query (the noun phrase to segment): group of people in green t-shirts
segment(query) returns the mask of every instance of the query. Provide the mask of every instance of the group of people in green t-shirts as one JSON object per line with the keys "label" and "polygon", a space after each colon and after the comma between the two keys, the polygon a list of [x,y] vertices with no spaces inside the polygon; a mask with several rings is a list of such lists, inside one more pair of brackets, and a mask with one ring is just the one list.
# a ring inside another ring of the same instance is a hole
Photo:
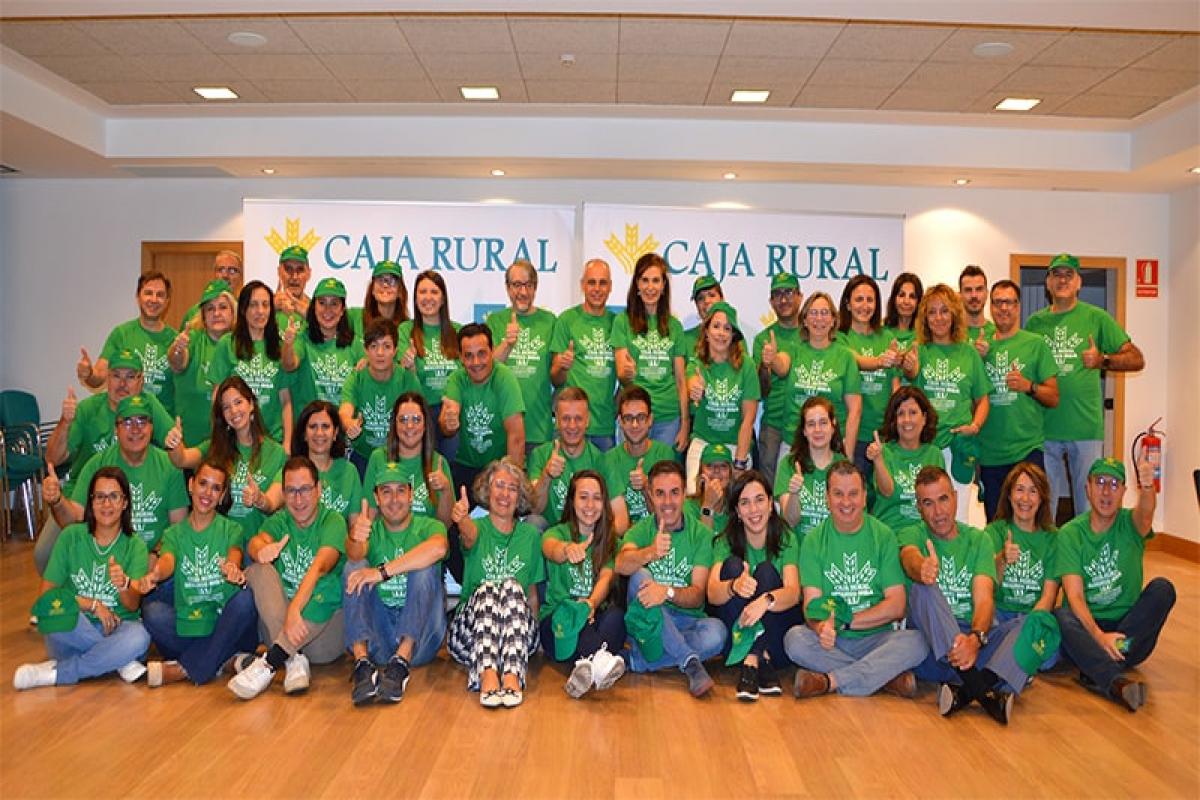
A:
{"label": "group of people in green t-shirts", "polygon": [[[1065,253],[1052,260],[1047,287],[1055,303],[1020,328],[1020,288],[1006,280],[991,287],[992,322],[982,319],[987,277],[975,266],[963,271],[958,291],[900,274],[885,309],[875,280],[851,278],[838,304],[822,291],[805,298],[793,274],[772,276],[769,300],[775,319],[748,344],[717,280],[703,275],[692,289],[701,324],[686,332],[671,313],[669,268],[654,252],[638,259],[623,313],[609,312],[610,267],[598,258],[584,264],[581,303],[558,316],[535,305],[538,271],[519,260],[504,274],[511,305],[463,327],[451,321],[445,282],[432,270],[416,277],[410,320],[402,271],[392,261],[375,264],[363,309],[349,309],[341,281],[326,277],[307,295],[307,252],[291,246],[280,254],[278,293],[257,280],[240,287],[240,259],[226,251],[181,333],[163,325],[171,284],[161,273],[138,280],[139,317],[114,329],[95,364],[83,349],[76,375],[98,393],[79,402],[71,390],[47,450],[53,466],[42,487],[53,518],[42,532],[36,553],[43,584],[33,613],[53,659],[17,669],[16,688],[70,683],[115,671],[127,680],[206,683],[224,672],[238,698],[257,697],[282,673],[285,693],[308,689],[311,667],[351,654],[353,704],[400,702],[414,668],[435,659],[443,643],[486,708],[514,707],[524,700],[529,658],[540,649],[567,674],[565,689],[573,698],[611,687],[624,673],[679,669],[696,697],[715,685],[704,662],[719,655],[739,670],[735,695],[744,702],[781,692],[779,673],[795,664],[794,696],[916,694],[918,679],[934,682],[943,716],[976,702],[1002,724],[1031,677],[1067,658],[1080,669],[1081,682],[1134,710],[1146,701],[1146,685],[1123,672],[1149,656],[1174,601],[1174,588],[1161,577],[1141,587],[1141,554],[1155,507],[1151,466],[1137,464],[1137,505],[1124,510],[1125,467],[1092,448],[1093,425],[1049,426],[1049,414],[1066,402],[1089,422],[1083,401],[1098,369],[1140,369],[1141,355],[1111,318],[1077,300],[1080,262]],[[981,482],[991,524],[983,531],[964,523]],[[1075,519],[1056,530],[1057,499],[1083,487]],[[459,589],[459,602],[447,621],[445,583]]]}

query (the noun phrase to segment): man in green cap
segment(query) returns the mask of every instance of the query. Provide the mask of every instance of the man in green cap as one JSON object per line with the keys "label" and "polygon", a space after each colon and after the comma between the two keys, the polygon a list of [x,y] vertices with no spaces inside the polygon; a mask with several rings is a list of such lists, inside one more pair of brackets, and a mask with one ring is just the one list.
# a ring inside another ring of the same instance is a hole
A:
{"label": "man in green cap", "polygon": [[584,302],[563,312],[557,319],[551,336],[550,349],[552,355],[551,380],[555,387],[579,387],[587,393],[591,413],[587,435],[590,442],[603,452],[609,451],[615,444],[613,420],[616,416],[613,403],[616,381],[613,349],[611,343],[611,331],[615,316],[606,306],[612,286],[609,264],[600,259],[591,259],[585,265],[581,283]]}
{"label": "man in green cap", "polygon": [[[236,304],[236,299],[244,283],[244,272],[242,258],[240,254],[232,250],[220,250],[214,258],[212,282],[223,281],[227,284]],[[199,314],[205,301],[203,299],[185,311],[181,324],[181,330],[188,327],[189,323]]]}
{"label": "man in green cap", "polygon": [[574,474],[585,469],[601,471],[604,454],[585,437],[589,422],[589,399],[584,390],[577,387],[569,387],[559,392],[554,401],[555,421],[559,436],[552,442],[547,442],[535,448],[529,456],[529,477],[533,484],[533,514],[524,520],[543,531],[561,521],[570,482]]}
{"label": "man in green cap", "polygon": [[1062,649],[1079,668],[1081,684],[1114,700],[1132,712],[1146,702],[1146,685],[1137,679],[1124,677],[1123,671],[1144,662],[1151,654],[1177,597],[1171,581],[1159,576],[1142,588],[1144,543],[1153,537],[1152,523],[1156,502],[1152,465],[1144,459],[1136,464],[1137,498],[1133,509],[1121,507],[1126,488],[1124,463],[1114,458],[1093,461],[1086,480],[1090,509],[1063,526],[1057,534],[1056,571],[1063,585],[1066,601],[1055,613],[1062,632]]}
{"label": "man in green cap", "polygon": [[343,598],[347,641],[354,656],[352,702],[359,706],[374,701],[396,704],[402,700],[412,667],[426,664],[436,656],[446,632],[441,564],[449,548],[445,526],[436,519],[412,514],[413,475],[395,462],[385,464],[378,474],[374,492],[379,514],[372,523],[365,503],[346,539],[345,592]]}
{"label": "man in green cap", "polygon": [[614,534],[620,536],[650,513],[647,504],[648,489],[647,474],[659,461],[675,461],[675,454],[670,446],[650,438],[649,433],[653,424],[652,399],[646,390],[635,384],[623,388],[616,397],[617,419],[622,433],[621,442],[605,453],[603,471],[611,500]]}
{"label": "man in green cap", "polygon": [[796,276],[790,273],[778,273],[771,278],[769,300],[776,319],[755,337],[752,351],[759,378],[761,394],[764,400],[762,417],[758,437],[758,465],[772,483],[788,414],[788,379],[792,359],[800,342],[799,314],[803,298]]}
{"label": "man in green cap", "polygon": [[489,313],[485,321],[495,343],[494,360],[506,365],[518,382],[525,409],[525,447],[527,455],[536,446],[553,438],[551,410],[551,340],[556,318],[552,312],[534,305],[538,281],[536,269],[528,260],[519,259],[509,267],[505,276],[505,286],[512,306]]}
{"label": "man in green cap", "polygon": [[294,244],[280,252],[278,268],[278,285],[274,293],[275,310],[285,318],[280,322],[280,331],[286,328],[291,319],[297,319],[303,323],[310,300],[306,292],[307,284],[311,276],[307,249]]}
{"label": "man in green cap", "polygon": [[908,625],[922,632],[930,650],[915,672],[919,679],[939,683],[938,705],[941,716],[948,716],[977,701],[992,718],[1003,725],[1009,724],[1015,696],[1024,689],[1041,660],[1034,661],[1031,667],[1016,656],[1017,642],[1030,617],[1026,616],[996,624],[994,612],[995,566],[990,538],[983,531],[956,520],[957,496],[948,474],[940,467],[924,466],[915,480],[916,501],[923,523],[901,530],[897,536],[902,566],[909,579]]}
{"label": "man in green cap", "polygon": [[698,320],[697,325],[684,331],[685,355],[685,361],[689,361],[696,356],[696,348],[706,316],[710,307],[715,303],[724,299],[723,290],[719,282],[712,275],[702,275],[693,282],[691,296],[696,308]]}
{"label": "man in green cap", "polygon": [[1053,304],[1033,314],[1026,323],[1026,329],[1045,338],[1057,365],[1059,404],[1044,414],[1046,469],[1052,489],[1051,508],[1055,516],[1060,499],[1071,496],[1076,515],[1088,512],[1087,468],[1103,455],[1104,425],[1101,373],[1107,371],[1137,371],[1144,367],[1144,357],[1123,328],[1105,310],[1077,299],[1082,283],[1079,260],[1071,254],[1060,253],[1050,261],[1046,282]]}

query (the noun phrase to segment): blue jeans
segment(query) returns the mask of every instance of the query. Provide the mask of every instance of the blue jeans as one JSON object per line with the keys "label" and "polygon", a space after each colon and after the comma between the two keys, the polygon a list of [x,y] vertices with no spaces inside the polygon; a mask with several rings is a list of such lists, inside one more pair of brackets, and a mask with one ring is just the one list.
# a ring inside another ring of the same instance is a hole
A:
{"label": "blue jeans", "polygon": [[[630,664],[634,672],[652,672],[670,666],[681,668],[694,655],[703,661],[718,655],[724,646],[726,635],[725,626],[720,620],[702,616],[692,616],[664,603],[663,608],[663,656],[654,662],[646,662],[634,640]],[[643,584],[652,580],[647,570],[641,568],[629,578],[628,598],[630,602],[636,599],[637,592]]]}
{"label": "blue jeans", "polygon": [[675,440],[680,430],[680,419],[676,419],[662,422],[656,422],[650,427],[649,434],[650,439],[664,443],[674,451],[675,445]]}
{"label": "blue jeans", "polygon": [[604,610],[597,613],[593,621],[586,624],[579,634],[576,649],[568,658],[560,660],[556,658],[552,616],[545,617],[540,624],[540,639],[545,656],[549,662],[566,663],[590,656],[605,646],[610,653],[618,656],[623,649],[626,638],[626,630],[622,610],[611,605]]}
{"label": "blue jeans", "polygon": [[[1103,456],[1103,440],[1059,441],[1047,439],[1044,443],[1045,466],[1051,489],[1051,512],[1054,517],[1060,498],[1071,496],[1074,508],[1073,515],[1078,515],[1091,510],[1086,494],[1087,473],[1094,461]],[[1067,467],[1063,467],[1064,456],[1067,460]]]}
{"label": "blue jeans", "polygon": [[803,668],[832,675],[836,681],[838,693],[850,696],[870,696],[898,675],[921,664],[928,654],[928,648],[921,633],[914,630],[888,630],[861,637],[837,636],[834,648],[826,650],[820,643],[818,634],[806,625],[797,625],[787,632],[784,642],[790,659]]}
{"label": "blue jeans", "polygon": [[453,461],[459,448],[459,437],[457,432],[450,436],[445,436],[437,422],[440,417],[441,403],[429,405],[428,424],[433,424],[435,435],[435,449],[449,461]]}
{"label": "blue jeans", "polygon": [[602,452],[606,452],[610,450],[615,446],[616,438],[614,435],[592,435],[588,434],[587,439]]}
{"label": "blue jeans", "polygon": [[[349,650],[357,642],[366,642],[371,660],[379,665],[387,662],[396,651],[402,639],[407,638],[413,640],[413,653],[409,663],[415,666],[427,663],[435,657],[446,634],[446,622],[441,563],[407,573],[406,605],[398,608],[385,605],[375,587],[343,596],[343,608],[345,616],[345,643]],[[347,562],[343,575],[347,576],[355,570],[367,566],[365,561]]]}
{"label": "blue jeans", "polygon": [[[763,633],[751,647],[749,652],[760,658],[767,652],[773,665],[783,666],[789,662],[784,643],[784,636],[790,628],[803,623],[803,615],[799,606],[795,606],[785,611],[779,612],[768,611],[762,616]],[[733,628],[745,607],[753,600],[765,593],[783,588],[783,582],[774,564],[764,560],[752,573],[757,584],[755,595],[749,599],[736,595],[730,598],[723,604],[714,608],[732,638]],[[743,562],[731,555],[721,564],[719,578],[726,582],[742,574]]]}
{"label": "blue jeans", "polygon": [[[1005,623],[1010,621],[1023,619],[1026,615],[1020,612],[1013,612],[996,608],[994,614],[996,623]],[[1048,671],[1058,664],[1061,658],[1061,648],[1054,650],[1043,662],[1039,668],[1039,672]]]}
{"label": "blue jeans", "polygon": [[173,598],[168,603],[161,600],[144,602],[142,610],[144,624],[161,655],[165,658],[179,661],[194,684],[203,685],[212,680],[226,661],[237,652],[254,652],[258,643],[258,618],[253,592],[247,588],[237,592],[230,597],[222,611],[211,634],[200,637],[184,637],[177,633],[177,616]]}
{"label": "blue jeans", "polygon": [[105,636],[101,625],[80,612],[76,627],[70,631],[51,633],[44,637],[49,656],[57,661],[56,685],[73,685],[86,678],[101,676],[114,671],[132,661],[141,659],[150,644],[150,637],[140,620],[124,620],[109,634]]}
{"label": "blue jeans", "polygon": [[[947,656],[957,635],[970,633],[971,621],[960,621],[954,617],[949,605],[938,586],[913,583],[909,592],[909,625],[923,633],[930,649],[923,662],[915,669],[918,679],[932,682],[962,684],[962,678],[958,671],[949,664]],[[1024,688],[1030,676],[1018,665],[1013,653],[1015,643],[1024,624],[1024,618],[994,625],[988,632],[989,643],[978,652],[974,668],[990,670],[1004,682],[1006,690],[1019,694]]]}
{"label": "blue jeans", "polygon": [[776,468],[782,443],[782,433],[779,429],[769,426],[763,423],[759,432],[757,442],[758,469],[768,478],[769,485],[773,486]]}
{"label": "blue jeans", "polygon": [[[1045,469],[1045,462],[1043,450],[1036,448],[1017,461],[1009,464],[985,466],[981,464],[980,471],[980,479],[984,489],[984,504],[987,520],[991,521],[995,518],[1003,483],[1013,467],[1020,463],[1030,463]],[[1051,506],[1052,516],[1056,507]]]}

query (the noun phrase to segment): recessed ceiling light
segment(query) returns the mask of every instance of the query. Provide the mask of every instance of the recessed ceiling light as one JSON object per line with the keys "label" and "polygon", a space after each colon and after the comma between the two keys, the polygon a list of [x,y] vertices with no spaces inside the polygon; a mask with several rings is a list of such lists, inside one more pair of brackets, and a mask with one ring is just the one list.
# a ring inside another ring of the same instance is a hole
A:
{"label": "recessed ceiling light", "polygon": [[1004,111],[1028,111],[1040,104],[1041,99],[1037,98],[1019,98],[1007,97],[995,106],[995,110]]}
{"label": "recessed ceiling light", "polygon": [[503,177],[507,173],[502,169],[492,169],[490,173],[493,177]]}
{"label": "recessed ceiling light", "polygon": [[742,210],[749,209],[750,205],[735,201],[716,201],[705,204],[705,208],[720,210]]}
{"label": "recessed ceiling light", "polygon": [[277,171],[273,168],[264,168],[260,171],[266,175],[274,175]]}
{"label": "recessed ceiling light", "polygon": [[725,180],[735,180],[737,177],[737,173],[730,171],[732,172],[727,172],[722,175]]}
{"label": "recessed ceiling light", "polygon": [[765,103],[770,94],[770,90],[734,90],[731,95],[730,101],[734,103]]}
{"label": "recessed ceiling light", "polygon": [[492,86],[461,86],[460,90],[462,97],[467,100],[495,100],[499,99],[499,92],[497,88]]}
{"label": "recessed ceiling light", "polygon": [[964,178],[959,178],[954,180],[954,184],[958,186],[963,186],[967,185],[971,182],[970,179]]}
{"label": "recessed ceiling light", "polygon": [[506,205],[515,204],[516,200],[509,198],[498,197],[496,198],[488,198],[481,201],[486,204]]}
{"label": "recessed ceiling light", "polygon": [[1192,168],[1188,171],[1192,174],[1200,174],[1200,166],[1196,166]]}
{"label": "recessed ceiling light", "polygon": [[237,99],[238,95],[231,89],[227,87],[210,87],[200,86],[193,89],[195,93],[207,100],[226,100]]}
{"label": "recessed ceiling light", "polygon": [[246,47],[260,47],[268,41],[266,36],[253,32],[247,31],[237,31],[227,35],[227,41],[235,45]]}
{"label": "recessed ceiling light", "polygon": [[984,42],[973,47],[972,51],[975,56],[983,58],[993,58],[1005,56],[1011,54],[1014,49],[1012,44],[1005,42]]}

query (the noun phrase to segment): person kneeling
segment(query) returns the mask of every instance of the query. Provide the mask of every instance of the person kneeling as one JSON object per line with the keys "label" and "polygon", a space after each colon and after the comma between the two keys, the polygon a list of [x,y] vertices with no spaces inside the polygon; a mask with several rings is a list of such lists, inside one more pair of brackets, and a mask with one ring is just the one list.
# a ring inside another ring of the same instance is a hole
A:
{"label": "person kneeling", "polygon": [[446,632],[441,564],[449,548],[445,526],[434,518],[412,515],[413,475],[397,462],[389,462],[377,472],[374,493],[380,514],[372,523],[365,500],[346,543],[347,564],[343,606],[346,623],[346,643],[354,657],[352,700],[355,706],[374,702],[397,703],[402,700],[412,667],[427,663],[435,657]]}

